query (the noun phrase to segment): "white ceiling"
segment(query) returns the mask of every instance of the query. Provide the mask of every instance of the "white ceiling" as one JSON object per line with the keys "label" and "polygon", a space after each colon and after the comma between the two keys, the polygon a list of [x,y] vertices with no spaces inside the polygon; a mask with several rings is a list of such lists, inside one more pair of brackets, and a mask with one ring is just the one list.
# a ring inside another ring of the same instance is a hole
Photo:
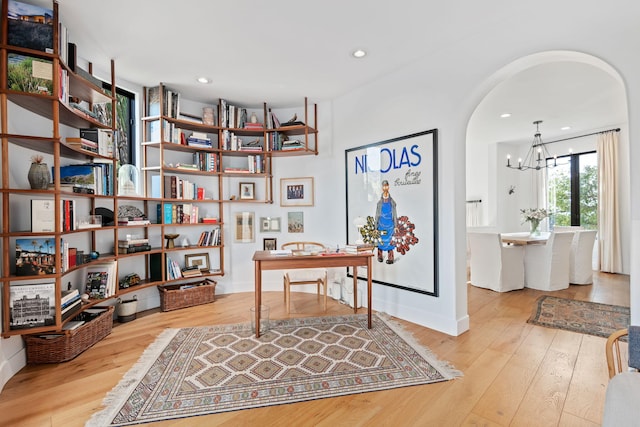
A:
{"label": "white ceiling", "polygon": [[[196,0],[59,0],[60,15],[78,49],[78,55],[105,68],[105,58],[114,58],[117,77],[141,86],[152,86],[162,82],[181,92],[186,98],[208,103],[223,97],[231,102],[259,105],[266,101],[274,107],[296,105],[306,96],[315,102],[328,101],[403,67],[438,50],[471,37],[485,26],[507,19],[525,19],[532,11],[508,0],[488,0],[481,2],[406,0],[376,3],[369,0],[325,0],[318,2],[283,0],[260,1],[252,0],[208,1]],[[544,120],[541,130],[544,138],[556,134],[560,126],[570,125],[573,133],[626,121],[626,110],[621,85],[601,71],[588,65],[563,63],[535,67],[498,86],[482,103],[470,123],[469,140],[488,142],[533,138],[533,120]],[[365,59],[355,60],[349,55],[355,48],[363,48],[371,52]],[[209,86],[196,83],[197,76],[205,76],[214,80]],[[509,119],[499,119],[499,114],[506,111],[514,115]],[[48,0],[34,0],[42,6],[51,6]]]}

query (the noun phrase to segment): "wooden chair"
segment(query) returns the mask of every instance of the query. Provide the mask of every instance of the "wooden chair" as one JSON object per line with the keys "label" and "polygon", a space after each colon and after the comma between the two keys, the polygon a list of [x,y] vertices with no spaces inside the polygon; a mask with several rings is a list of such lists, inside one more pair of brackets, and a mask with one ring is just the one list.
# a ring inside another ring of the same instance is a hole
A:
{"label": "wooden chair", "polygon": [[[317,268],[315,269],[294,269],[284,271],[284,299],[288,315],[290,312],[290,286],[312,284],[317,284],[317,293],[320,297],[320,288],[322,285],[324,297],[324,311],[327,310],[327,268]],[[303,253],[307,252],[312,254],[326,251],[325,245],[315,242],[296,241],[283,244],[281,249],[288,249],[293,251],[291,252],[299,251]]]}
{"label": "wooden chair", "polygon": [[620,338],[628,334],[628,329],[625,328],[612,333],[608,338],[605,345],[606,358],[608,367],[609,377],[611,379],[616,375],[626,370],[627,364],[625,360],[623,364],[622,354],[620,350]]}

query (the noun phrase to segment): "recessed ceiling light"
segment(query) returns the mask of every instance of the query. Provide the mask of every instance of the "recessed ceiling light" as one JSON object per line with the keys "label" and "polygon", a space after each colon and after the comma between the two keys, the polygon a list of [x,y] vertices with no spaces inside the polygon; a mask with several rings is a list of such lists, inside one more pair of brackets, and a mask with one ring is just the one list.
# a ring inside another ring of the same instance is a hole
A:
{"label": "recessed ceiling light", "polygon": [[569,130],[572,128],[569,126],[565,126],[560,128],[562,129],[560,130]]}
{"label": "recessed ceiling light", "polygon": [[352,52],[352,56],[355,58],[362,58],[366,56],[367,54],[367,52],[361,49],[358,49]]}
{"label": "recessed ceiling light", "polygon": [[511,117],[511,113],[504,113],[499,116],[502,118],[506,118]]}
{"label": "recessed ceiling light", "polygon": [[197,81],[202,84],[206,84],[211,83],[211,79],[210,79],[206,77],[199,77],[198,76]]}

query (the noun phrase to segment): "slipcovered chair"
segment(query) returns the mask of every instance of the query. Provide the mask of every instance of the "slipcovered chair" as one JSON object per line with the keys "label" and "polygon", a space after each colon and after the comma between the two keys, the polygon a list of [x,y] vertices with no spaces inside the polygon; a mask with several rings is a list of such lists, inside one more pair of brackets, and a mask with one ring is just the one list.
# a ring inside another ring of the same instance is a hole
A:
{"label": "slipcovered chair", "polygon": [[539,290],[550,291],[565,289],[569,288],[569,279],[570,267],[569,263],[571,246],[574,232],[565,232],[555,233],[550,234],[546,244],[534,244],[526,246],[525,255],[525,287]]}
{"label": "slipcovered chair", "polygon": [[[290,312],[290,292],[291,286],[300,285],[313,284],[317,284],[317,293],[320,297],[320,288],[322,285],[324,297],[324,311],[327,311],[327,288],[328,284],[327,277],[327,268],[310,268],[308,269],[299,269],[285,270],[283,279],[284,291],[284,299],[288,315]],[[325,251],[325,245],[315,242],[302,242],[290,242],[282,245],[282,249],[289,249],[293,252],[314,254]]]}
{"label": "slipcovered chair", "polygon": [[593,230],[585,230],[576,232],[573,238],[570,254],[570,273],[569,284],[587,285],[593,283],[593,269],[592,265],[593,249],[596,237],[597,231]]}
{"label": "slipcovered chair", "polygon": [[524,247],[502,245],[500,233],[468,233],[468,239],[470,251],[470,283],[474,286],[488,289],[498,292],[504,292],[524,288]]}

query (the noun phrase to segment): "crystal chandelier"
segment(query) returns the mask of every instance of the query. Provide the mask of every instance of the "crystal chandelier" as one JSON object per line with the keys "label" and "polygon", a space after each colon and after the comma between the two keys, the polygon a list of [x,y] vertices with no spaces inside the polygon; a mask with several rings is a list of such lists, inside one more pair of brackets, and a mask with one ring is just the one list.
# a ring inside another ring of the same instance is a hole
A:
{"label": "crystal chandelier", "polygon": [[548,164],[547,159],[552,157],[548,151],[545,144],[542,140],[539,130],[539,126],[542,122],[542,120],[538,120],[533,122],[536,127],[536,132],[531,146],[524,160],[521,158],[518,159],[517,164],[511,164],[511,156],[507,154],[507,163],[506,165],[508,168],[521,170],[523,171],[532,169],[539,170],[549,167],[553,167],[557,165],[557,158],[554,156],[553,164]]}

